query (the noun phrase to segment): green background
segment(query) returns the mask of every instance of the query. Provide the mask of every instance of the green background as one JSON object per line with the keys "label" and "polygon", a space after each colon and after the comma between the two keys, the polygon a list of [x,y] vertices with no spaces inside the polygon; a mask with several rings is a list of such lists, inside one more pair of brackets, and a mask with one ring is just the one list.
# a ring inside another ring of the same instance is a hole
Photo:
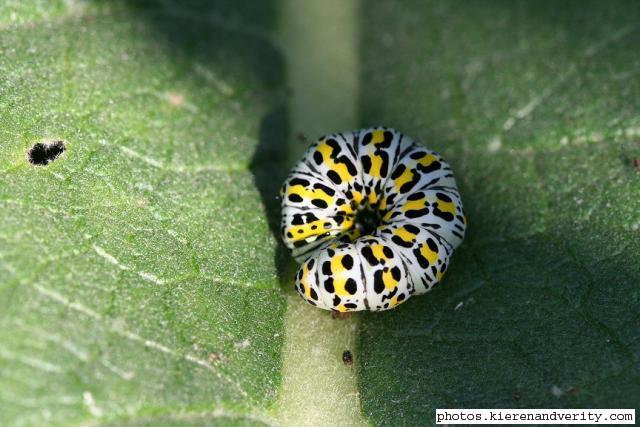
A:
{"label": "green background", "polygon": [[[444,289],[425,298],[416,298],[409,309],[365,317],[358,344],[367,357],[359,368],[364,411],[377,423],[414,422],[429,418],[434,408],[638,407],[640,402],[640,172],[632,161],[640,155],[640,28],[638,24],[640,4],[628,2],[370,2],[363,8],[362,61],[360,111],[363,124],[385,121],[421,137],[450,161],[456,174],[469,222],[467,239],[457,252]],[[399,407],[396,419],[388,418]]]}
{"label": "green background", "polygon": [[[292,262],[279,243],[277,188],[303,148],[298,109],[291,111],[290,102],[301,85],[289,82],[296,70],[287,69],[287,39],[277,38],[285,6],[279,2],[122,2],[8,1],[0,5],[0,425],[134,424],[138,425],[281,424],[283,351]],[[356,65],[339,70],[358,79],[354,128],[382,124],[399,129],[444,155],[455,171],[470,225],[442,288],[390,312],[355,315],[354,367],[362,417],[371,424],[406,425],[433,423],[434,408],[639,407],[640,388],[640,172],[633,162],[640,154],[640,6],[636,2],[414,1],[361,1],[356,10]],[[36,141],[62,139],[67,143],[64,156],[45,167],[31,167],[24,154]],[[330,110],[340,115],[340,102],[332,101]],[[341,49],[320,43],[318,49]]]}

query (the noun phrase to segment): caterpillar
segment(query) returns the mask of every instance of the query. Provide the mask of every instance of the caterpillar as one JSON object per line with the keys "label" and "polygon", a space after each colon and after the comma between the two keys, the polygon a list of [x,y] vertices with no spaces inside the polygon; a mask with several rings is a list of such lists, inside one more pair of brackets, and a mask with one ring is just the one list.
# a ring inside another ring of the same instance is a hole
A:
{"label": "caterpillar", "polygon": [[300,265],[295,277],[295,290],[310,304],[320,308],[340,312],[365,310],[378,311],[390,309],[406,301],[414,294],[423,294],[439,284],[449,264],[453,252],[463,241],[467,222],[462,203],[451,168],[441,157],[396,130],[385,127],[375,127],[350,132],[325,135],[312,144],[287,177],[280,191],[282,214],[281,232],[284,243]]}

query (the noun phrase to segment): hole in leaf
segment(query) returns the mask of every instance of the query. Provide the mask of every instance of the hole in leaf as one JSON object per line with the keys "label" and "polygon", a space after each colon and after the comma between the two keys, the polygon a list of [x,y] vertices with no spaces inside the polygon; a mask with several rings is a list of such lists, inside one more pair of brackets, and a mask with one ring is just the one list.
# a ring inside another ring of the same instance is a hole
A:
{"label": "hole in leaf", "polygon": [[56,159],[64,152],[65,148],[64,142],[60,140],[56,141],[44,142],[39,142],[33,145],[33,147],[28,151],[27,156],[29,161],[32,165],[45,166]]}

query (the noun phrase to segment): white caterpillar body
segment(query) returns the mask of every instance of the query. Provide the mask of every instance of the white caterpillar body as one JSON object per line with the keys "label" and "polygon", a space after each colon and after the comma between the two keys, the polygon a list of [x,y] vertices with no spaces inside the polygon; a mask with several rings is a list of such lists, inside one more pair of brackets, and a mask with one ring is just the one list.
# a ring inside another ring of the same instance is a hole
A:
{"label": "white caterpillar body", "polygon": [[[282,234],[284,242],[301,265],[296,275],[295,288],[307,302],[320,308],[342,312],[364,310],[378,311],[392,308],[405,301],[412,295],[425,293],[439,283],[446,270],[453,252],[463,241],[466,225],[462,203],[451,168],[439,155],[423,147],[401,133],[389,128],[378,127],[324,136],[312,145],[286,179],[281,191],[282,203]],[[364,210],[378,218],[375,228],[367,230],[357,219]]]}

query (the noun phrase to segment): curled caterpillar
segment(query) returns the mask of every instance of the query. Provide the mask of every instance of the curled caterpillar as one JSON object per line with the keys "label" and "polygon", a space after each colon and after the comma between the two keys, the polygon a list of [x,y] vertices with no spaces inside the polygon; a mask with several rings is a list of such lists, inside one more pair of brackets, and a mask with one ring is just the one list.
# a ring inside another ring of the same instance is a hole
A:
{"label": "curled caterpillar", "polygon": [[342,312],[364,310],[379,311],[396,307],[414,294],[423,294],[438,284],[446,270],[453,252],[461,243],[464,237],[466,221],[461,200],[451,168],[439,155],[416,143],[410,138],[390,128],[377,127],[350,132],[326,135],[313,144],[288,176],[281,190],[282,210],[282,238],[300,266],[295,276],[295,288],[307,302],[320,308]]}

